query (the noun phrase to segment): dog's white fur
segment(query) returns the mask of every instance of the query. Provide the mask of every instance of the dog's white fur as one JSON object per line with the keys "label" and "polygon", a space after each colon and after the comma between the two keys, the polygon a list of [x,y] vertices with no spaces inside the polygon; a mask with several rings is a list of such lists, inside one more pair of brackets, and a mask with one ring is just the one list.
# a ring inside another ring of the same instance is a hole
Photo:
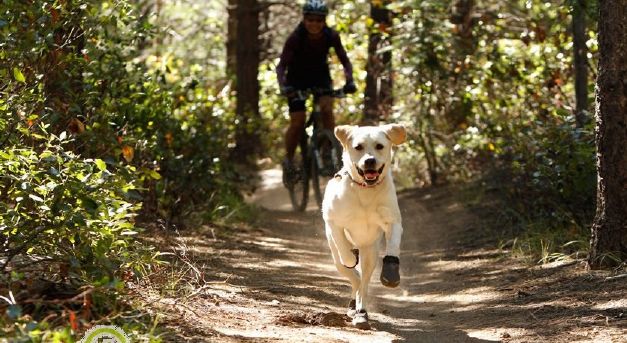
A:
{"label": "dog's white fur", "polygon": [[[326,234],[336,267],[341,274],[350,280],[352,288],[352,299],[356,299],[356,311],[366,310],[369,281],[377,263],[380,239],[384,236],[386,244],[385,255],[398,257],[400,253],[401,236],[403,231],[401,223],[401,216],[391,172],[392,156],[392,146],[403,143],[407,137],[403,125],[389,124],[377,127],[337,126],[334,133],[343,146],[343,168],[334,179],[330,180],[326,188],[322,208],[326,229]],[[356,270],[357,259],[352,251],[355,247],[359,250],[360,274]],[[364,173],[368,169],[378,172]],[[373,157],[376,161],[373,168]]]}

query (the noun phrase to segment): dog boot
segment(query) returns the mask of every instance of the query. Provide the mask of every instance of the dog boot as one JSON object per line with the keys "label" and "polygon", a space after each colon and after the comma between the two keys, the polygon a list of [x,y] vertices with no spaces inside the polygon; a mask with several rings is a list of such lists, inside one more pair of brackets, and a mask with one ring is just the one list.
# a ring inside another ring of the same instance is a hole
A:
{"label": "dog boot", "polygon": [[398,257],[394,256],[385,256],[383,259],[383,264],[381,272],[380,280],[383,285],[387,287],[393,288],[398,286],[400,282],[399,267],[400,261]]}
{"label": "dog boot", "polygon": [[368,321],[368,315],[366,311],[367,310],[362,309],[355,313],[355,314],[352,321],[353,326],[363,330],[368,330],[370,329],[370,325]]}
{"label": "dog boot", "polygon": [[357,300],[353,299],[349,302],[346,315],[351,318],[352,318],[355,316],[356,312],[356,301]]}

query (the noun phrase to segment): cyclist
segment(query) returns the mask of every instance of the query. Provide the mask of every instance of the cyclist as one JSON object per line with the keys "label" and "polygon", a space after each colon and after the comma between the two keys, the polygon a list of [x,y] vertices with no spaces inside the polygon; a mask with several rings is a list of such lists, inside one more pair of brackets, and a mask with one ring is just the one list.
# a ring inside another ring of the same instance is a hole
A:
{"label": "cyclist", "polygon": [[[353,78],[352,65],[343,46],[338,32],[327,26],[325,21],[329,9],[323,0],[307,0],[302,9],[303,19],[288,38],[283,48],[276,71],[281,93],[288,98],[290,118],[290,123],[285,135],[286,156],[282,164],[285,179],[294,169],[292,162],[296,148],[300,140],[306,120],[305,101],[295,96],[299,90],[311,88],[332,90],[332,83],[328,61],[329,51],[332,46],[343,67],[345,79],[345,85],[343,89],[345,93],[353,93],[356,89]],[[333,100],[331,96],[321,95],[316,100],[320,106],[323,125],[325,129],[333,130],[335,125],[333,114]]]}

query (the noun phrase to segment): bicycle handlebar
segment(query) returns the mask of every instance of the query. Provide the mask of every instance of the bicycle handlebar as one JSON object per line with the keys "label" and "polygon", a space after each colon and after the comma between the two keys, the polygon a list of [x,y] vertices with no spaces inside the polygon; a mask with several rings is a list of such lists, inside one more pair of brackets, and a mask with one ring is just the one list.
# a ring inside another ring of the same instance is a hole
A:
{"label": "bicycle handlebar", "polygon": [[309,95],[320,96],[330,96],[334,98],[345,98],[347,95],[342,88],[337,89],[315,88],[308,88],[303,90],[296,90],[294,93],[287,96],[289,98],[295,98],[299,100],[306,100]]}

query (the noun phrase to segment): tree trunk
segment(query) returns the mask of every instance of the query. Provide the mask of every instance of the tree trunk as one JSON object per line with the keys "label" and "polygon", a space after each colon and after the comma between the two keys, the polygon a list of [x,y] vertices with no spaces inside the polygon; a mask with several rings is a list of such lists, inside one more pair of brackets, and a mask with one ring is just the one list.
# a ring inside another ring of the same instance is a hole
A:
{"label": "tree trunk", "polygon": [[577,127],[583,127],[588,120],[586,113],[588,109],[588,75],[587,62],[586,29],[586,22],[585,5],[582,0],[577,0],[573,6],[572,21],[573,44],[574,58],[575,85],[576,103],[576,108],[575,112]]}
{"label": "tree trunk", "polygon": [[259,105],[259,93],[258,70],[260,62],[259,53],[259,14],[260,8],[257,0],[239,0],[237,8],[237,28],[236,69],[237,113],[236,146],[231,155],[234,162],[249,163],[252,158],[261,151],[260,140],[258,130],[260,122]]}
{"label": "tree trunk", "polygon": [[627,43],[624,36],[627,31],[627,3],[623,0],[601,0],[599,4],[600,9],[599,24],[599,42],[600,56],[597,82],[596,115],[596,138],[598,167],[597,209],[592,229],[590,253],[588,263],[591,268],[599,268],[620,263],[617,261],[627,259]]}
{"label": "tree trunk", "polygon": [[473,28],[478,22],[480,16],[475,15],[475,0],[456,0],[453,4],[451,10],[452,10],[449,20],[457,26],[455,28],[460,39],[455,43],[458,44],[458,49],[465,55],[472,55],[475,51],[477,43],[473,36]]}
{"label": "tree trunk", "polygon": [[375,24],[375,28],[371,30],[368,48],[368,60],[366,68],[367,72],[365,95],[364,122],[367,124],[377,124],[380,119],[388,117],[391,112],[393,103],[392,90],[393,85],[392,72],[391,50],[387,49],[381,53],[380,50],[390,46],[391,24],[392,26],[391,12],[385,7],[389,1],[387,0],[380,4],[371,3],[371,17]]}
{"label": "tree trunk", "polygon": [[227,25],[226,58],[227,77],[231,78],[235,76],[236,72],[237,38],[237,12],[238,0],[228,0],[227,10],[228,14]]}

